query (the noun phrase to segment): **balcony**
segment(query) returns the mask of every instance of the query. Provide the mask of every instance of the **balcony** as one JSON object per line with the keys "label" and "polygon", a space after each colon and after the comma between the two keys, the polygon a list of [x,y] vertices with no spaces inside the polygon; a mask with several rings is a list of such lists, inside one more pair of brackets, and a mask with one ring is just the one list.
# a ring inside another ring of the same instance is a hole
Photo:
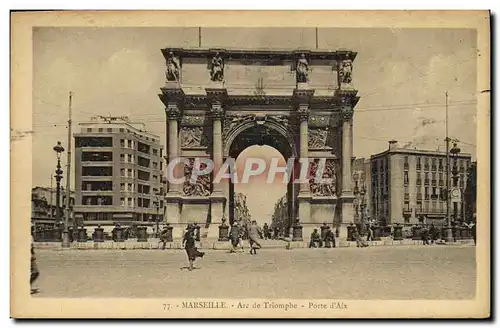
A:
{"label": "balcony", "polygon": [[432,186],[437,186],[437,180],[432,180],[431,183]]}
{"label": "balcony", "polygon": [[436,194],[432,194],[431,197],[431,199],[435,201],[436,200],[438,199],[438,195]]}
{"label": "balcony", "polygon": [[417,170],[421,170],[421,164],[417,164],[416,167]]}
{"label": "balcony", "polygon": [[404,163],[404,169],[407,170],[409,169],[409,164],[408,163]]}
{"label": "balcony", "polygon": [[437,166],[436,165],[432,165],[431,168],[432,171],[436,171],[437,170]]}
{"label": "balcony", "polygon": [[424,182],[425,185],[429,185],[430,181],[429,179],[425,179]]}

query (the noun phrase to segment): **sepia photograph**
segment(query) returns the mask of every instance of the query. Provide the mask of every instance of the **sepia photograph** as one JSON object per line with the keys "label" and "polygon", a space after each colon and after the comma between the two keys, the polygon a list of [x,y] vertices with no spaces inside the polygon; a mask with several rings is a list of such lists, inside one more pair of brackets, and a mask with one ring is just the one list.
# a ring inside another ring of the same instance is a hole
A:
{"label": "sepia photograph", "polygon": [[[185,21],[182,13],[58,12],[11,13],[12,36],[11,177],[11,317],[42,317],[225,317],[258,318],[413,317],[484,318],[490,316],[489,110],[489,12],[415,12],[411,18],[403,12],[380,13],[374,12],[291,12],[243,13],[221,24],[224,12],[205,16],[199,11]],[[285,23],[269,24],[273,17]]]}

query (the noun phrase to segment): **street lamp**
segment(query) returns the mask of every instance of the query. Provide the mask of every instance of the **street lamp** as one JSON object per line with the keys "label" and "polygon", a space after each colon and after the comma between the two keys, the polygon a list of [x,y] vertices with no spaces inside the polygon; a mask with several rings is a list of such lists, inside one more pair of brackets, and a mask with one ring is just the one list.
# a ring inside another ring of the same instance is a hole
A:
{"label": "street lamp", "polygon": [[[56,153],[57,159],[57,167],[55,171],[56,175],[55,174],[56,182],[56,222],[61,222],[61,206],[60,202],[61,194],[61,184],[62,176],[63,172],[61,168],[60,158],[62,153],[65,149],[62,146],[60,141],[58,141],[56,146],[53,147],[53,149]],[[62,235],[62,247],[69,247],[68,222],[66,218]]]}

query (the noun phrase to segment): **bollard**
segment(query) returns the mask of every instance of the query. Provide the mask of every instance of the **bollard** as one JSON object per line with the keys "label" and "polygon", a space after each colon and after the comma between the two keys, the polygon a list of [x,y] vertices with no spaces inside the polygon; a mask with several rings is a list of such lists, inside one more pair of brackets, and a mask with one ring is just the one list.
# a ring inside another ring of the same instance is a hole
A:
{"label": "bollard", "polygon": [[301,225],[297,223],[293,228],[293,236],[292,241],[302,241],[303,239],[302,231],[302,227]]}
{"label": "bollard", "polygon": [[87,229],[86,229],[83,227],[82,227],[78,229],[78,242],[87,242]]}
{"label": "bollard", "polygon": [[224,224],[219,225],[219,236],[218,241],[228,241],[229,239],[228,234],[229,230],[229,226],[223,223]]}
{"label": "bollard", "polygon": [[123,228],[119,226],[115,227],[115,236],[114,241],[117,242],[122,242],[124,241],[124,237]]}
{"label": "bollard", "polygon": [[460,236],[462,240],[468,239],[469,237],[469,231],[468,227],[464,226],[463,226],[461,227],[460,228]]}
{"label": "bollard", "polygon": [[62,242],[62,230],[64,230],[60,227],[58,227],[54,229],[54,241],[58,242]]}
{"label": "bollard", "polygon": [[394,228],[394,233],[393,240],[403,240],[402,225],[401,227],[398,223]]}
{"label": "bollard", "polygon": [[137,241],[140,242],[146,242],[147,240],[147,227],[143,226],[138,226],[137,229]]}
{"label": "bollard", "polygon": [[376,225],[377,226],[372,226],[373,236],[373,240],[375,241],[379,241],[381,240],[380,231],[380,226]]}
{"label": "bollard", "polygon": [[94,231],[93,238],[94,242],[104,242],[104,229],[99,226],[98,227],[94,229]]}
{"label": "bollard", "polygon": [[415,240],[421,240],[421,236],[422,228],[418,225],[412,228],[412,239]]}

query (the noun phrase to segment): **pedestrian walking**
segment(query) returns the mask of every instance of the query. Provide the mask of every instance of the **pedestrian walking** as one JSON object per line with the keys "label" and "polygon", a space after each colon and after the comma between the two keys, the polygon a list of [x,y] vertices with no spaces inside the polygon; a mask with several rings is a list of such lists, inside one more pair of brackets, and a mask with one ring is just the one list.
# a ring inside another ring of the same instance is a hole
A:
{"label": "pedestrian walking", "polygon": [[165,226],[161,232],[160,231],[159,237],[160,241],[159,239],[158,249],[159,247],[159,245],[162,244],[162,250],[164,250],[166,246],[167,240],[167,235],[168,231],[166,227]]}
{"label": "pedestrian walking", "polygon": [[256,221],[254,220],[248,228],[248,235],[250,247],[250,254],[255,255],[257,254],[256,249],[261,248],[261,246],[259,242],[258,241],[259,236],[261,233],[260,229],[258,226]]}
{"label": "pedestrian walking", "polygon": [[205,254],[204,252],[200,252],[196,247],[195,242],[195,230],[194,225],[190,224],[189,224],[184,235],[183,242],[183,246],[185,249],[188,257],[189,265],[188,269],[191,271],[193,270],[194,261],[195,261],[197,257],[201,257],[202,259]]}
{"label": "pedestrian walking", "polygon": [[264,240],[267,240],[268,238],[269,227],[268,226],[266,222],[263,227],[263,232]]}
{"label": "pedestrian walking", "polygon": [[421,233],[421,237],[423,241],[423,245],[430,245],[429,240],[429,230],[425,225],[422,229]]}
{"label": "pedestrian walking", "polygon": [[431,226],[429,230],[429,234],[431,239],[431,244],[434,244],[438,239],[438,231],[434,225],[435,224],[431,224]]}
{"label": "pedestrian walking", "polygon": [[236,252],[236,250],[238,246],[240,243],[240,234],[241,236],[240,229],[237,221],[232,224],[229,236],[230,235],[231,248],[230,252],[232,253]]}
{"label": "pedestrian walking", "polygon": [[37,288],[33,288],[33,284],[35,281],[39,276],[39,271],[36,264],[36,259],[34,249],[34,244],[33,233],[31,236],[31,258],[30,279],[30,286],[31,294],[37,293],[39,291]]}

